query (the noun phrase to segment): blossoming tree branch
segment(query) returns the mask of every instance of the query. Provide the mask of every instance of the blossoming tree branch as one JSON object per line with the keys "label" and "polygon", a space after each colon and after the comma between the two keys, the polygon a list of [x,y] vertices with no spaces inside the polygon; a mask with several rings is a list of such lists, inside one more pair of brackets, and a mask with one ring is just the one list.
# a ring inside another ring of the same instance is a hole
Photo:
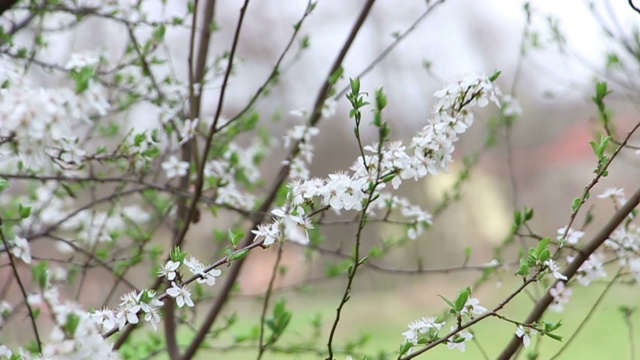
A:
{"label": "blossoming tree branch", "polygon": [[[251,72],[238,52],[254,14],[251,0],[243,0],[231,28],[220,31],[217,10],[235,5],[211,0],[167,1],[62,1],[9,1],[0,18],[0,277],[0,359],[141,359],[161,355],[172,360],[249,350],[257,360],[269,354],[307,355],[329,359],[409,359],[425,356],[431,349],[444,348],[458,354],[477,344],[485,358],[512,359],[524,348],[549,341],[569,344],[561,322],[547,320],[547,311],[563,312],[571,305],[573,289],[604,281],[609,285],[640,281],[640,235],[635,221],[640,190],[595,189],[624,152],[634,150],[633,139],[640,122],[620,137],[605,101],[612,91],[605,77],[594,85],[592,100],[604,132],[592,141],[594,171],[567,207],[565,225],[550,235],[535,232],[533,208],[514,209],[512,228],[503,229],[507,237],[483,263],[432,269],[418,260],[413,268],[389,254],[428,238],[441,213],[462,196],[461,191],[483,152],[495,145],[500,134],[510,132],[522,112],[514,95],[500,88],[501,72],[491,69],[450,79],[429,99],[410,99],[433,104],[431,110],[416,115],[422,127],[407,139],[396,136],[388,118],[389,95],[381,83],[373,93],[363,90],[369,74],[446,1],[425,1],[421,15],[394,36],[388,46],[361,71],[347,67],[345,60],[377,3],[368,0],[351,16],[352,22],[318,89],[308,89],[310,109],[290,109],[286,116],[297,121],[280,137],[269,131],[273,121],[260,111],[260,104],[282,88],[280,83],[311,45],[307,25],[319,6],[336,6],[309,1],[301,7],[295,24],[281,24],[291,31],[267,75],[252,92],[243,94],[243,106],[228,106],[231,90],[240,72]],[[395,345],[374,355],[364,344],[350,343],[340,329],[357,327],[344,321],[364,270],[401,275],[449,274],[464,271],[477,275],[477,280],[455,291],[435,289],[443,311],[426,314],[417,307],[406,328],[397,328]],[[290,247],[304,250],[307,257],[326,257],[333,264],[323,276],[303,280],[296,289],[331,280],[338,290],[333,294],[331,319],[312,322],[312,337],[290,337],[295,316],[276,280],[284,273],[283,252]],[[425,205],[400,194],[404,187],[449,172],[453,163],[462,161],[455,144],[476,128],[488,129],[489,138],[483,147],[466,159],[453,191],[441,203]],[[260,270],[268,275],[266,289],[255,296],[261,305],[251,332],[238,330],[237,322],[249,316],[249,311],[226,312],[238,296],[238,280],[249,256],[275,250],[275,265]],[[322,124],[334,116],[349,124],[356,152],[345,169],[318,174],[315,141],[336,135]],[[102,45],[65,55],[62,60],[53,56],[62,34],[75,34],[100,25],[123,36],[123,46],[116,51]],[[495,337],[504,342],[501,352],[486,354],[475,332],[478,324],[491,319],[507,325],[509,330]],[[511,287],[500,301],[483,299],[477,291],[498,277]],[[598,228],[585,229],[592,220],[590,208],[594,202],[611,203],[612,213]],[[516,299],[531,298],[531,307],[520,318],[503,311]],[[378,226],[399,229],[401,234],[391,239],[372,239],[367,229]],[[206,252],[193,244],[194,228],[209,225]],[[330,239],[324,229],[347,224],[338,239]],[[532,45],[531,22],[527,22],[522,48]],[[183,34],[179,44],[166,40],[170,32]],[[106,295],[98,299],[91,290],[95,283]],[[637,44],[625,43],[632,56],[640,51]],[[534,10],[528,3],[523,9],[530,20]],[[175,71],[177,62],[186,66],[186,72]],[[225,43],[221,53],[212,44]]]}

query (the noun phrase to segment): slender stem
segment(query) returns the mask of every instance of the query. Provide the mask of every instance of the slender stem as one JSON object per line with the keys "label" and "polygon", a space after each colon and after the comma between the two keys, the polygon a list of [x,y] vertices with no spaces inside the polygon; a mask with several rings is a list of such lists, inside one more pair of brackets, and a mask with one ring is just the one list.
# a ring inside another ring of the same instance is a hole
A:
{"label": "slender stem", "polygon": [[231,124],[249,111],[275,78],[279,75],[282,62],[294,43],[294,41],[299,33],[305,19],[310,15],[313,4],[310,0],[302,17],[294,28],[294,30],[287,44],[274,65],[272,71],[248,102],[243,109],[238,112],[234,117],[230,119],[227,123],[220,126],[215,130],[218,131]]}
{"label": "slender stem", "polygon": [[551,360],[557,359],[568,347],[573,341],[591,318],[595,311],[601,303],[605,296],[609,291],[615,283],[621,273],[623,268],[619,268],[617,274],[609,282],[587,314],[578,326],[575,331],[567,341],[565,341],[563,345],[554,356],[549,359]]}
{"label": "slender stem", "polygon": [[[370,63],[355,78],[362,78],[372,70],[383,60],[407,37],[419,26],[421,22],[425,20],[428,15],[439,5],[440,5],[447,0],[439,0],[432,4],[428,5],[427,9],[402,33],[394,39],[394,41],[388,46]],[[349,86],[346,86],[337,93],[334,98],[337,99],[341,97],[349,90]]]}
{"label": "slender stem", "polygon": [[22,293],[24,301],[29,313],[29,316],[36,341],[37,348],[39,353],[42,353],[42,342],[41,342],[36,322],[36,316],[28,300],[28,295],[25,287],[20,276],[15,260],[11,252],[10,247],[2,229],[4,225],[2,220],[0,217],[0,237],[5,248],[8,256],[11,268],[17,283]]}
{"label": "slender stem", "polygon": [[274,287],[278,272],[278,268],[280,265],[282,258],[283,247],[283,243],[279,243],[277,257],[272,270],[271,276],[265,296],[262,309],[260,323],[259,344],[257,360],[261,359],[266,350],[272,343],[264,343],[265,328],[266,318],[266,314],[268,309],[269,301],[273,292]]}

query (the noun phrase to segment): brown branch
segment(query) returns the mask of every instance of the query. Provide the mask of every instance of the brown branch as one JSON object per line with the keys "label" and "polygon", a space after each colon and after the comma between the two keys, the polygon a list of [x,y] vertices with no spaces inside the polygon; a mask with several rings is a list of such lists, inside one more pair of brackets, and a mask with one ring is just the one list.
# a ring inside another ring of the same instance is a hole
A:
{"label": "brown branch", "polygon": [[[202,157],[197,172],[197,177],[194,196],[186,218],[186,222],[177,238],[179,244],[184,238],[189,227],[190,221],[194,216],[197,210],[198,199],[200,198],[204,184],[204,170],[207,156],[211,148],[216,129],[217,123],[221,115],[224,103],[224,99],[232,69],[239,40],[240,33],[248,5],[250,0],[245,0],[244,4],[242,5],[231,48],[229,55],[227,69],[222,83],[218,100],[218,105],[202,153]],[[229,293],[241,266],[242,260],[235,264],[237,271],[234,277],[225,283],[223,288],[222,293],[214,304],[193,340],[182,357],[185,360],[190,359],[194,356],[216,318],[219,311],[223,306],[225,298]],[[251,233],[249,231],[245,239],[250,239]],[[249,240],[242,244],[249,244]],[[209,29],[209,24],[204,25]]]}
{"label": "brown branch", "polygon": [[18,0],[0,0],[0,15],[1,15],[6,11],[8,10],[16,4]]}
{"label": "brown branch", "polygon": [[[567,281],[576,275],[581,265],[608,239],[610,235],[627,217],[636,207],[640,202],[640,189],[638,189],[631,197],[613,216],[609,221],[580,252],[577,253],[575,258],[566,268],[562,273],[567,277]],[[524,322],[526,324],[530,324],[539,320],[552,302],[553,298],[548,290],[545,295],[537,302],[534,308]],[[516,353],[522,344],[522,340],[514,335],[511,340],[502,352],[497,359],[502,360],[508,360]],[[556,286],[554,284],[550,289]]]}
{"label": "brown branch", "polygon": [[[187,360],[193,357],[207,333],[209,328],[214,322],[228,299],[231,290],[244,262],[244,258],[232,263],[222,287],[215,302],[206,317],[201,327],[186,352],[183,356],[183,360]],[[348,50],[351,46],[364,21],[367,16],[372,5],[375,0],[369,0],[365,5],[360,15],[346,41],[338,55],[317,96],[313,112],[309,121],[309,126],[313,126],[321,119],[321,109],[331,85],[329,81],[330,76],[340,67]],[[272,203],[276,198],[278,190],[288,177],[290,162],[287,162],[281,169],[262,205],[254,215],[250,229],[255,229],[264,219]],[[249,230],[241,242],[242,247],[249,245],[253,240],[254,236]],[[288,159],[292,159],[299,150],[299,142],[293,148],[289,155]],[[221,110],[221,103],[219,103],[218,110],[210,131],[215,131],[215,124]],[[208,141],[206,145],[205,154],[209,149],[213,135],[211,132]],[[228,73],[234,57],[230,56]],[[237,34],[233,43],[237,42]],[[200,169],[202,173],[204,161]],[[236,47],[232,47],[232,55],[235,48]],[[246,1],[244,9],[245,9],[248,1]]]}
{"label": "brown branch", "polygon": [[[427,9],[401,34],[395,38],[393,42],[388,46],[364,69],[355,77],[362,78],[378,65],[383,60],[407,37],[412,33],[429,14],[434,9],[439,5],[445,2],[447,0],[440,0],[432,4],[428,5]],[[350,86],[346,86],[335,95],[334,99],[337,99],[343,96],[350,88]]]}
{"label": "brown branch", "polygon": [[639,14],[640,14],[640,8],[638,8],[638,7],[634,5],[633,0],[628,0],[628,3],[631,8],[636,12]]}

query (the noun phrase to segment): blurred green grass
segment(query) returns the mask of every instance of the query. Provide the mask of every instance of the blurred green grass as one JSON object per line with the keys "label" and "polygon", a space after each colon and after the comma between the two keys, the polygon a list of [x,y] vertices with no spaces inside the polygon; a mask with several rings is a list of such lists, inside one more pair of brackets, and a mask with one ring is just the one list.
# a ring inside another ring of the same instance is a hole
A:
{"label": "blurred green grass", "polygon": [[[421,291],[389,291],[383,292],[355,291],[346,305],[337,331],[334,350],[351,341],[356,341],[364,336],[368,338],[367,342],[358,352],[375,356],[379,352],[395,352],[402,341],[401,333],[406,330],[408,322],[424,315],[437,315],[444,309],[443,302],[437,297],[438,289],[430,286]],[[617,286],[610,290],[580,333],[557,359],[631,359],[630,340],[634,342],[637,352],[640,342],[640,336],[636,330],[631,340],[623,315],[617,308],[621,305],[632,307],[640,305],[640,290],[636,287]],[[278,345],[284,347],[310,337],[313,331],[310,322],[320,314],[323,321],[322,333],[316,344],[317,348],[324,351],[329,331],[339,299],[339,292],[320,289],[306,294],[287,294],[287,308],[293,311],[293,317],[285,335],[279,340]],[[495,358],[506,344],[515,330],[515,326],[492,317],[472,327],[476,341],[469,343],[464,353],[441,346],[419,357],[427,359],[484,359],[480,346],[491,360]],[[566,342],[587,314],[606,285],[602,283],[585,288],[579,286],[573,287],[573,294],[570,302],[563,313],[546,312],[545,320],[554,322],[562,319],[563,325],[557,332]],[[238,320],[229,333],[210,343],[215,346],[223,346],[231,344],[231,335],[248,334],[257,326],[262,304],[258,300],[237,299],[229,307],[237,312]],[[257,345],[248,348],[220,353],[216,349],[198,351],[197,359],[219,358],[244,360],[257,358]],[[526,359],[526,353],[534,349],[540,353],[539,359],[550,359],[565,344],[544,336],[541,342],[534,338],[531,346],[520,353],[519,359]],[[517,285],[505,283],[501,288],[488,284],[476,295],[487,308],[493,307]],[[524,320],[533,303],[526,294],[521,294],[500,313],[516,320]],[[304,360],[325,358],[319,354],[268,353],[261,358],[265,360],[294,359]],[[640,314],[633,314],[630,319],[635,330],[640,326]],[[182,333],[180,343],[187,343],[190,335]],[[271,304],[282,295],[276,293]],[[344,359],[345,355],[337,355],[336,359]],[[443,330],[449,330],[449,322]],[[451,296],[445,289],[444,295]]]}

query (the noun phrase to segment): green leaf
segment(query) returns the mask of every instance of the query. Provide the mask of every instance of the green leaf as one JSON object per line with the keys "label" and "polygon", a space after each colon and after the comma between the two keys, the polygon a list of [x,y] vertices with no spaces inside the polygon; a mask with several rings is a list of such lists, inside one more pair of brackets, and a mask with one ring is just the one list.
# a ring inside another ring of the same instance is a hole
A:
{"label": "green leaf", "polygon": [[67,337],[69,338],[73,338],[77,328],[80,322],[80,317],[77,315],[72,313],[68,313],[67,316],[65,324],[61,327]]}
{"label": "green leaf", "polygon": [[387,103],[387,98],[383,91],[383,88],[379,88],[375,93],[376,101],[376,109],[379,111],[383,110],[386,107]]}
{"label": "green leaf", "polygon": [[75,83],[75,90],[77,94],[84,92],[89,86],[90,81],[94,76],[95,70],[92,66],[87,66],[82,68],[77,71],[70,72],[70,75],[73,79]]}
{"label": "green leaf", "polygon": [[582,204],[582,199],[580,198],[575,198],[572,203],[572,211],[574,212],[578,210],[578,209]]}
{"label": "green leaf", "polygon": [[531,207],[531,209],[529,209],[525,207],[524,210],[524,222],[526,222],[532,219],[533,219],[534,215],[534,211]]}
{"label": "green leaf", "polygon": [[2,191],[9,187],[9,183],[7,179],[3,178],[0,178],[0,191]]}
{"label": "green leaf", "polygon": [[493,82],[500,76],[501,72],[502,71],[495,71],[489,78],[490,81]]}
{"label": "green leaf", "polygon": [[229,229],[228,234],[228,238],[234,249],[236,248],[239,241],[243,236],[243,235],[240,231],[239,233],[235,233],[230,229]]}
{"label": "green leaf", "polygon": [[546,237],[548,238],[543,238],[543,239],[539,241],[536,251],[536,257],[538,260],[546,249],[548,253],[547,245],[549,244],[550,240],[550,238]]}
{"label": "green leaf", "polygon": [[24,219],[28,218],[30,215],[31,211],[31,207],[29,206],[24,206],[21,204],[19,204],[19,213],[21,218]]}
{"label": "green leaf", "polygon": [[246,257],[249,251],[248,249],[244,249],[233,253],[229,256],[228,260],[229,262],[238,260],[242,259]]}
{"label": "green leaf", "polygon": [[523,258],[520,263],[520,267],[516,274],[522,276],[527,276],[529,272],[529,266],[527,261]]}
{"label": "green leaf", "polygon": [[545,333],[545,335],[553,339],[558,341],[562,341],[562,337],[558,335],[551,333]]}
{"label": "green leaf", "polygon": [[171,250],[170,255],[170,259],[175,262],[179,262],[182,263],[186,257],[187,253],[181,251],[179,246],[176,246]]}
{"label": "green leaf", "polygon": [[330,75],[328,80],[329,84],[334,85],[343,75],[344,70],[342,66],[340,66]]}
{"label": "green leaf", "polygon": [[356,79],[350,79],[350,84],[351,92],[354,96],[360,93],[360,79],[358,78],[354,78]]}
{"label": "green leaf", "polygon": [[286,304],[284,299],[280,298],[274,306],[273,311],[273,318],[265,320],[265,324],[269,327],[272,332],[271,336],[267,342],[272,344],[276,342],[284,332],[289,324],[292,317],[292,313],[286,310]]}
{"label": "green leaf", "polygon": [[514,224],[518,226],[522,224],[522,215],[520,211],[519,210],[515,210],[514,213]]}
{"label": "green leaf", "polygon": [[410,342],[406,341],[400,346],[399,353],[399,355],[403,355],[407,353],[413,346],[414,345]]}
{"label": "green leaf", "polygon": [[159,43],[163,41],[165,35],[166,29],[166,27],[162,22],[154,31],[152,35],[152,37],[154,41]]}
{"label": "green leaf", "polygon": [[36,265],[32,267],[32,275],[33,281],[39,285],[41,289],[45,289],[46,288],[48,276],[47,275],[47,267],[46,262],[42,261]]}
{"label": "green leaf", "polygon": [[596,85],[596,96],[598,100],[600,100],[604,99],[605,96],[611,93],[607,88],[607,83],[605,82],[597,82]]}
{"label": "green leaf", "polygon": [[441,295],[437,295],[444,300],[451,309],[453,311],[455,311],[456,307],[454,303],[448,299]]}
{"label": "green leaf", "polygon": [[471,290],[469,286],[462,291],[458,293],[455,304],[455,310],[459,313],[463,310],[469,297],[471,293]]}
{"label": "green leaf", "polygon": [[599,158],[600,158],[602,154],[600,153],[598,145],[595,141],[591,141],[589,142],[592,148],[595,155]]}

